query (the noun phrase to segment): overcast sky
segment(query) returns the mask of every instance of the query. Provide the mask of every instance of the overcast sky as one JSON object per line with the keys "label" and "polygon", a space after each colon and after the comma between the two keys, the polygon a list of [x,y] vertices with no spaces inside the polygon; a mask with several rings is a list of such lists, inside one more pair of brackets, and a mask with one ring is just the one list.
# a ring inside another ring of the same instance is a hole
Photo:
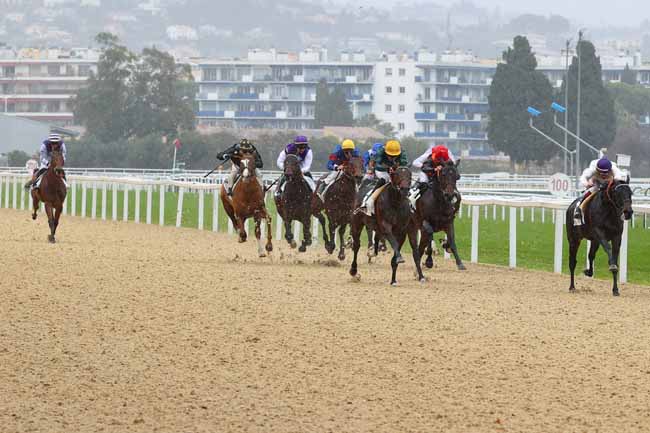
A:
{"label": "overcast sky", "polygon": [[[521,13],[531,13],[547,15],[552,13],[562,15],[569,18],[577,24],[588,25],[613,25],[636,26],[645,19],[650,19],[650,1],[646,0],[473,0],[467,1],[483,7],[493,8],[499,6],[504,12]],[[354,3],[373,4],[391,6],[401,2],[418,1],[418,0],[358,0]],[[449,0],[432,0],[442,5],[448,4]]]}

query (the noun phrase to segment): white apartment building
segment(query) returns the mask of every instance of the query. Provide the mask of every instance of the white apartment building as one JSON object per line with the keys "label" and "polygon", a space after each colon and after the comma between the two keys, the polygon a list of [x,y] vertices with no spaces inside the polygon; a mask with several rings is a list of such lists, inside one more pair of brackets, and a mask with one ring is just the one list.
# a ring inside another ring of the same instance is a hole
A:
{"label": "white apartment building", "polygon": [[99,52],[88,49],[73,49],[69,50],[49,49],[22,49],[17,51],[10,49],[0,49],[0,112],[10,115],[45,121],[62,126],[72,125],[74,121],[70,100],[80,87],[84,85],[91,71],[96,71]]}

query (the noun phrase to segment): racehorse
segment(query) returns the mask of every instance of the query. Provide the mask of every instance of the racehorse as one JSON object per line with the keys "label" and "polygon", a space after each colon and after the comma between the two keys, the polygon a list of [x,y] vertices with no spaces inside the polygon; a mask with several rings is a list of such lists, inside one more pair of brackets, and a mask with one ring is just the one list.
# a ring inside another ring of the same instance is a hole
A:
{"label": "racehorse", "polygon": [[[461,178],[458,169],[460,162],[447,161],[435,168],[428,186],[416,203],[416,220],[421,230],[421,237],[419,247],[420,257],[426,252],[427,257],[425,263],[426,268],[433,268],[432,249],[431,243],[434,232],[445,231],[447,239],[443,246],[447,251],[453,253],[458,270],[465,270],[466,268],[459,256],[455,240],[454,218],[457,210],[460,205],[460,197],[457,197],[456,188],[456,182]],[[453,202],[455,197],[457,201]]]}
{"label": "racehorse", "polygon": [[252,154],[244,153],[239,162],[240,178],[232,188],[232,198],[227,195],[225,185],[221,187],[220,195],[225,211],[238,232],[240,244],[248,239],[245,227],[245,221],[251,217],[255,220],[255,234],[258,244],[258,253],[260,258],[266,256],[261,239],[261,220],[265,219],[266,223],[267,241],[264,249],[270,253],[273,249],[272,243],[271,218],[266,209],[264,200],[265,196],[264,188],[256,175],[255,158]]}
{"label": "racehorse", "polygon": [[608,255],[609,270],[613,273],[613,286],[612,291],[614,296],[619,296],[617,280],[618,270],[618,261],[622,235],[624,224],[622,218],[626,220],[631,219],[633,213],[632,204],[632,192],[628,182],[612,181],[607,186],[600,189],[587,205],[584,213],[585,223],[581,226],[574,226],[574,210],[578,200],[572,203],[566,212],[566,228],[569,245],[569,265],[571,274],[570,291],[575,291],[574,277],[577,261],[576,257],[582,238],[592,241],[588,255],[589,267],[584,270],[584,274],[589,277],[593,276],[593,263],[597,251],[601,245]]}
{"label": "racehorse", "polygon": [[64,180],[64,172],[62,167],[64,163],[62,153],[57,150],[53,150],[50,164],[47,170],[43,175],[38,189],[32,189],[31,194],[33,202],[33,208],[32,219],[36,220],[40,201],[44,203],[50,229],[50,234],[47,239],[51,243],[56,243],[55,236],[63,206],[67,193],[67,189]]}
{"label": "racehorse", "polygon": [[[300,162],[297,156],[291,154],[286,157],[283,174],[285,178],[284,189],[279,195],[275,195],[275,201],[278,214],[282,217],[285,228],[285,238],[292,248],[297,247],[291,227],[291,222],[295,220],[300,221],[303,227],[303,240],[299,249],[300,252],[305,252],[308,246],[312,244],[312,238],[310,220],[311,222],[312,210],[311,203],[312,191],[304,177],[300,167]],[[325,217],[320,213],[315,215],[318,219],[321,225],[325,226]],[[329,239],[325,230],[323,230],[324,239],[327,244]]]}
{"label": "racehorse", "polygon": [[[339,230],[339,239],[340,247],[338,257],[341,261],[345,259],[345,247],[344,238],[346,227],[351,221],[352,214],[354,209],[357,186],[361,180],[363,173],[363,163],[361,157],[353,157],[348,161],[341,164],[339,175],[336,180],[330,185],[325,194],[323,203],[315,192],[312,197],[312,209],[314,215],[319,215],[324,210],[328,220],[329,236],[329,241],[326,241],[325,246],[328,253],[332,254],[335,248],[335,234],[337,227]],[[324,224],[324,220],[320,219],[324,233],[327,229]]]}
{"label": "racehorse", "polygon": [[[389,170],[390,181],[384,189],[376,198],[374,215],[369,216],[362,212],[355,213],[352,219],[351,229],[353,241],[353,247],[354,257],[350,269],[350,273],[353,277],[357,275],[357,258],[360,245],[360,238],[363,227],[370,228],[375,232],[374,248],[376,255],[379,244],[378,235],[387,240],[390,244],[394,252],[391,262],[392,273],[391,280],[391,285],[395,285],[398,265],[405,262],[400,251],[407,235],[411,246],[418,277],[421,282],[425,282],[420,263],[420,256],[417,246],[417,225],[413,218],[408,197],[412,176],[410,170],[404,166]],[[362,200],[366,191],[360,191]]]}

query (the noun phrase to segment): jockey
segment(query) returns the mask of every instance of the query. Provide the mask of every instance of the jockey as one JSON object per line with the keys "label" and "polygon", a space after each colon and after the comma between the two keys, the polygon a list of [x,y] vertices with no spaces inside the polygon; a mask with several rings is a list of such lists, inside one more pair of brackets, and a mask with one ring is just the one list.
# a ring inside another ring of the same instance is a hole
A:
{"label": "jockey", "polygon": [[418,183],[428,183],[432,174],[437,166],[449,161],[455,162],[455,159],[453,155],[445,145],[437,145],[426,151],[412,163],[413,167],[421,170],[418,179]]}
{"label": "jockey", "polygon": [[601,150],[601,159],[592,160],[589,166],[583,171],[580,182],[585,189],[583,196],[579,198],[574,211],[574,226],[581,226],[583,223],[583,207],[589,203],[591,196],[603,186],[607,185],[613,181],[627,181],[627,175],[605,156],[604,152]]}
{"label": "jockey", "polygon": [[367,175],[374,175],[374,156],[378,151],[384,147],[384,143],[374,143],[372,147],[365,152],[364,151],[363,157],[364,169]]}
{"label": "jockey", "polygon": [[345,139],[341,144],[336,146],[333,153],[329,157],[327,167],[330,172],[320,184],[316,193],[323,194],[329,185],[331,185],[337,178],[339,174],[339,171],[344,163],[348,162],[353,157],[359,157],[359,153],[353,141],[349,139]]}
{"label": "jockey", "polygon": [[384,185],[390,182],[390,177],[389,170],[401,167],[408,167],[408,160],[405,152],[402,152],[400,142],[396,140],[390,140],[386,142],[385,146],[378,150],[373,159],[374,163],[375,173],[377,180],[372,190],[366,195],[363,203],[359,210],[369,215],[374,214],[374,203],[378,194],[377,191]]}
{"label": "jockey", "polygon": [[34,189],[38,189],[41,176],[46,172],[50,165],[53,151],[60,151],[65,164],[65,161],[67,150],[60,134],[51,133],[46,140],[42,142],[39,153],[39,170],[33,173],[33,177],[25,184],[25,188],[28,188],[33,185]]}
{"label": "jockey", "polygon": [[255,159],[256,175],[259,179],[261,176],[259,169],[263,168],[263,162],[259,153],[250,140],[243,138],[240,142],[217,154],[216,159],[226,162],[229,158],[232,163],[231,171],[227,179],[227,194],[232,197],[232,190],[239,175],[239,165],[243,153],[250,153],[254,154]]}
{"label": "jockey", "polygon": [[[287,156],[291,154],[297,156],[300,162],[300,167],[305,179],[312,191],[316,188],[310,171],[313,159],[313,152],[309,146],[307,137],[303,136],[297,136],[292,143],[289,143],[280,153],[277,160],[277,165],[280,170],[284,170],[284,163]],[[282,192],[285,181],[284,175],[281,175],[276,191],[278,195]]]}

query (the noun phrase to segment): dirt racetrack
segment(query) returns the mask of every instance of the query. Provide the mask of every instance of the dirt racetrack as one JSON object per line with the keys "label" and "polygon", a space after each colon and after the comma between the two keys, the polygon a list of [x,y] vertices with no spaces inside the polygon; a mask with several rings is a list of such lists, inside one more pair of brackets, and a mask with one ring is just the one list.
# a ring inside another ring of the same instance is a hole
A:
{"label": "dirt racetrack", "polygon": [[255,243],[237,244],[234,237],[195,230],[62,218],[57,245],[46,244],[47,223],[42,217],[34,224],[27,213],[0,209],[0,432],[372,432],[650,432],[650,288],[624,284],[620,299],[611,296],[609,283],[579,278],[579,293],[569,295],[567,278],[539,272],[514,271],[490,266],[470,266],[463,274],[441,260],[426,285],[414,281],[411,263],[399,272],[400,286],[390,288],[387,256],[371,267],[361,264],[362,282],[353,283],[347,273],[349,264],[332,266],[321,245],[300,256],[277,240],[273,259],[257,259]]}

